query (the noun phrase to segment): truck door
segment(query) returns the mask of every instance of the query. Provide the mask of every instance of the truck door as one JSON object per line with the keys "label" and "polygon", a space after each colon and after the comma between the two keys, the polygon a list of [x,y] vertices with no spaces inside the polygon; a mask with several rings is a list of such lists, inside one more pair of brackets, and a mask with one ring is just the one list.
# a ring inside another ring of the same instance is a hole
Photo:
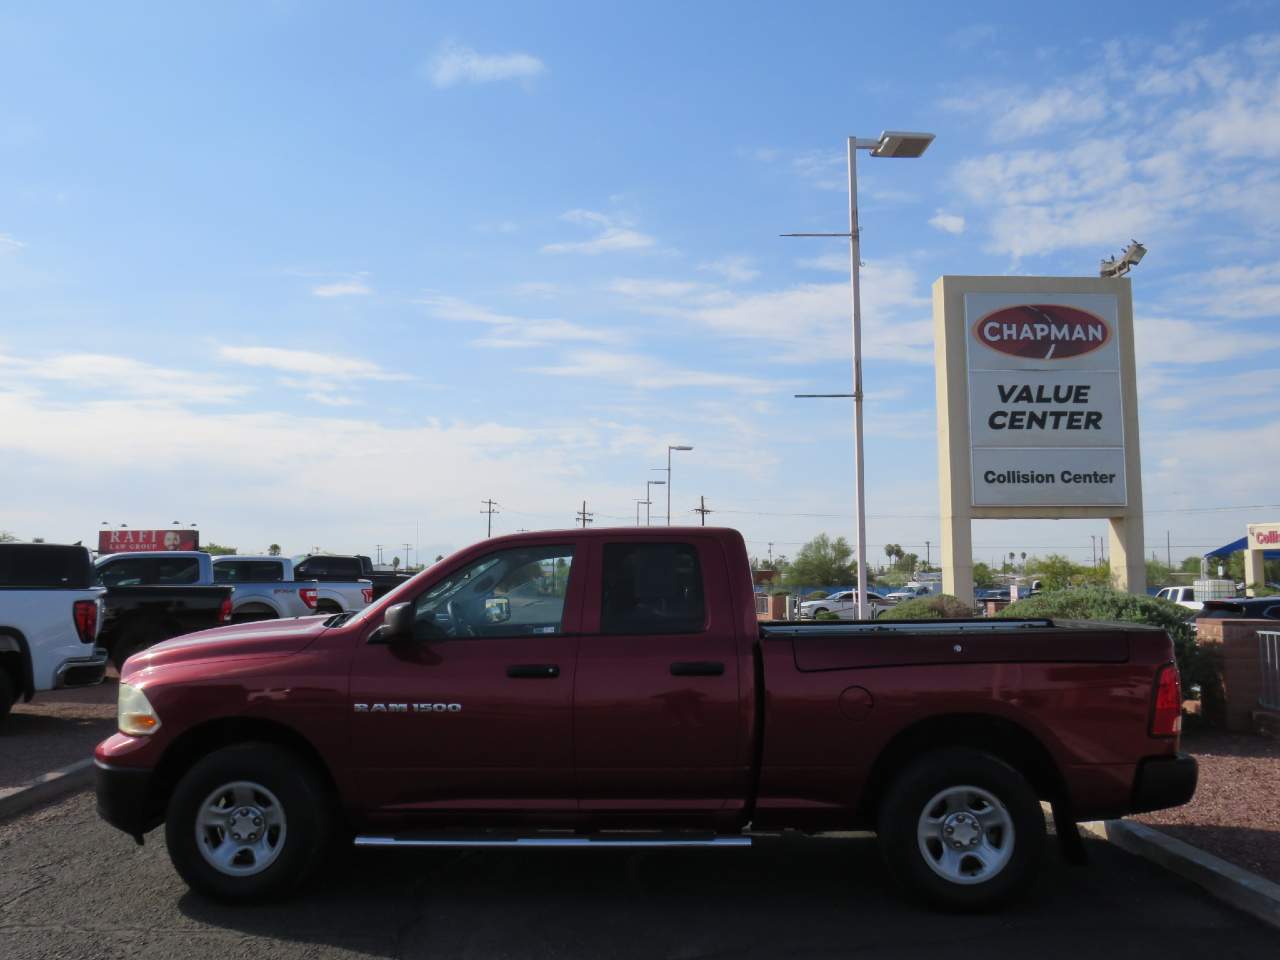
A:
{"label": "truck door", "polygon": [[581,812],[600,825],[660,825],[667,817],[688,824],[740,810],[746,796],[750,761],[749,713],[740,705],[738,640],[723,553],[716,539],[691,535],[681,543],[668,537],[651,541],[633,537],[595,540],[579,655],[574,707],[576,769]]}
{"label": "truck door", "polygon": [[487,826],[572,819],[577,807],[572,774],[572,697],[583,581],[582,563],[571,542],[525,543],[483,555],[442,574],[415,597],[415,637],[394,643],[364,642],[356,648],[351,677],[352,780],[374,818],[403,818],[422,824],[475,822]]}

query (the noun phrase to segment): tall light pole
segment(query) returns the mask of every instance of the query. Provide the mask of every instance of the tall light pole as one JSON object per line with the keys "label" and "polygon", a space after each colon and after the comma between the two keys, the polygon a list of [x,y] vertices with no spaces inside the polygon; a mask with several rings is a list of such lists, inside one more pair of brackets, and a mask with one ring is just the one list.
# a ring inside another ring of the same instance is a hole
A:
{"label": "tall light pole", "polygon": [[640,519],[639,512],[640,506],[649,504],[649,499],[638,499],[635,501],[636,505],[636,526],[640,527]]}
{"label": "tall light pole", "polygon": [[669,445],[667,449],[668,456],[667,471],[667,525],[671,526],[671,455],[672,451],[692,451],[694,447],[686,445]]}
{"label": "tall light pole", "polygon": [[666,485],[666,481],[660,480],[652,480],[647,481],[646,498],[646,526],[651,526],[651,513],[649,504],[651,504],[651,487],[654,485]]}
{"label": "tall light pole", "polygon": [[857,208],[856,151],[862,149],[870,151],[872,157],[916,158],[922,155],[934,139],[934,134],[884,131],[877,140],[847,137],[849,228],[848,233],[788,233],[788,237],[848,237],[850,246],[851,289],[852,297],[853,393],[855,412],[855,503],[857,522],[857,617],[862,621],[870,612],[867,600],[867,571],[864,490],[863,397],[861,345],[860,272],[860,233]]}

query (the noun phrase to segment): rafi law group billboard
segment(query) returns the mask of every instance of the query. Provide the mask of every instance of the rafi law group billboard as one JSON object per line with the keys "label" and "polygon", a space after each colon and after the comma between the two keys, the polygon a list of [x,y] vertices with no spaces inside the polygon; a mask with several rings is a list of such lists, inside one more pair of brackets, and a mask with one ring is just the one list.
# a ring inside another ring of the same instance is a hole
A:
{"label": "rafi law group billboard", "polygon": [[172,529],[135,529],[105,530],[99,532],[99,541],[98,552],[102,554],[164,550],[199,550],[199,534],[197,530]]}
{"label": "rafi law group billboard", "polygon": [[972,506],[1122,506],[1126,504],[1125,434],[1116,296],[1101,294],[1060,294],[1048,296],[1002,293],[967,293],[964,298],[972,499]]}

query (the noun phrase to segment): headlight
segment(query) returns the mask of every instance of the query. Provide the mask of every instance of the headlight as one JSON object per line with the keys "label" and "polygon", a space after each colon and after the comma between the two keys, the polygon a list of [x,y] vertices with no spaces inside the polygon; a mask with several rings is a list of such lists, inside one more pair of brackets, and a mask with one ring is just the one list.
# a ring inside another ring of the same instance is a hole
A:
{"label": "headlight", "polygon": [[126,683],[119,683],[117,719],[119,732],[127,735],[140,736],[151,735],[160,728],[160,720],[142,690],[136,688]]}

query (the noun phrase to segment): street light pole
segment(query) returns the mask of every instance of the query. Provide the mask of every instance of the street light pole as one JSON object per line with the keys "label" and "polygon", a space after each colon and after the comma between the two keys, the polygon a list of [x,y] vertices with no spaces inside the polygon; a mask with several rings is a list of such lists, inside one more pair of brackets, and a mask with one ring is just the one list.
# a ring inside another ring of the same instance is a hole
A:
{"label": "street light pole", "polygon": [[668,454],[667,473],[667,526],[671,526],[671,455],[672,451],[692,451],[694,447],[686,445],[669,445],[667,449]]}
{"label": "street light pole", "polygon": [[651,504],[651,487],[654,485],[666,485],[666,481],[657,481],[652,480],[647,481],[646,500],[646,526],[651,526],[651,513],[649,504]]}
{"label": "street light pole", "polygon": [[860,272],[860,234],[857,203],[856,150],[867,149],[874,157],[913,158],[921,156],[934,138],[934,134],[885,131],[876,140],[847,137],[849,233],[790,233],[783,236],[832,237],[845,237],[849,238],[852,304],[853,386],[855,446],[855,505],[857,524],[857,615],[859,620],[866,619],[870,611],[867,598],[867,575],[863,423],[863,388],[861,342]]}

